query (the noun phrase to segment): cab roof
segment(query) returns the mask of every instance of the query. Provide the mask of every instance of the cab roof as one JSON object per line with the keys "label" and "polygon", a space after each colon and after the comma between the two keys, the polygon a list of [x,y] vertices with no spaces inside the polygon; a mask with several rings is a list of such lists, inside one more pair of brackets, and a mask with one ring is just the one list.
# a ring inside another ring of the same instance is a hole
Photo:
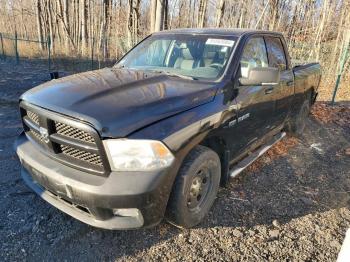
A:
{"label": "cab roof", "polygon": [[182,29],[178,29],[166,30],[154,33],[155,34],[157,35],[162,34],[160,35],[167,34],[195,34],[216,35],[235,36],[239,37],[246,34],[263,33],[276,34],[280,35],[282,34],[278,32],[259,30],[251,29],[231,28],[233,29],[219,28],[180,28]]}

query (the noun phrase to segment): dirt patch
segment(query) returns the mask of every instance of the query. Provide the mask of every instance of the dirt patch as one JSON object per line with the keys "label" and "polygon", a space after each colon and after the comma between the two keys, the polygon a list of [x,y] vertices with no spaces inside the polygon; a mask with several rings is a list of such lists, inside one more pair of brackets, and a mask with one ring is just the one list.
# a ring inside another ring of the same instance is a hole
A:
{"label": "dirt patch", "polygon": [[334,123],[342,127],[350,127],[350,107],[345,105],[335,105],[333,106],[329,104],[320,102],[314,105],[311,111],[311,115],[318,121],[324,124]]}
{"label": "dirt patch", "polygon": [[248,173],[249,172],[257,172],[265,165],[270,163],[276,159],[280,157],[286,156],[291,148],[295,147],[300,142],[296,137],[288,136],[282,140],[278,142],[272,147],[262,156],[247,168]]}

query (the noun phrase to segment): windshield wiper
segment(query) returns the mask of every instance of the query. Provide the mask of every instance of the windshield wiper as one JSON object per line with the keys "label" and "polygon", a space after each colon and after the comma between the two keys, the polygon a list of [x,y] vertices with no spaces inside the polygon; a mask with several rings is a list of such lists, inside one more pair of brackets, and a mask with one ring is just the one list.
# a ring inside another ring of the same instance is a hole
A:
{"label": "windshield wiper", "polygon": [[180,74],[170,72],[166,71],[156,70],[152,70],[153,72],[166,74],[168,76],[174,77],[178,77],[183,79],[192,80],[197,80],[199,79],[191,76],[188,76]]}

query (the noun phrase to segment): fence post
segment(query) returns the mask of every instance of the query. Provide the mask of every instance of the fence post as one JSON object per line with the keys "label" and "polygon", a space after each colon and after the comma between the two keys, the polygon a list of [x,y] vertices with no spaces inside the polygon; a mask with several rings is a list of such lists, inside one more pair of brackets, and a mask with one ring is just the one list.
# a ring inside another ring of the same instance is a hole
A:
{"label": "fence post", "polygon": [[19,64],[19,60],[18,45],[18,40],[17,31],[15,31],[15,49],[16,63]]}
{"label": "fence post", "polygon": [[335,98],[339,87],[342,74],[344,70],[344,67],[347,61],[348,57],[348,55],[350,47],[350,32],[349,30],[349,35],[344,48],[345,48],[343,52],[342,56],[340,60],[340,64],[339,73],[338,73],[336,82],[332,98],[331,105],[334,105],[335,103]]}
{"label": "fence post", "polygon": [[334,105],[335,103],[335,98],[339,87],[341,76],[341,74],[338,74],[337,77],[335,86],[332,98],[331,105]]}
{"label": "fence post", "polygon": [[6,59],[5,54],[3,42],[3,38],[2,33],[0,33],[0,37],[1,47],[1,57],[4,61]]}
{"label": "fence post", "polygon": [[92,38],[91,53],[91,69],[92,71],[94,67],[93,62],[94,64],[94,40],[95,40],[93,36]]}
{"label": "fence post", "polygon": [[49,35],[47,38],[48,57],[48,68],[50,74],[51,71],[51,40]]}

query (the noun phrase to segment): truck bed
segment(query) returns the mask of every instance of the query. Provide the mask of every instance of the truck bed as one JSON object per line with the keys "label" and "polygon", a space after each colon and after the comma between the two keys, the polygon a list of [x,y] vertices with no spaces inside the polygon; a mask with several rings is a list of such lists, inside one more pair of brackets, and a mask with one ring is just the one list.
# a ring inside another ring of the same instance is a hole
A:
{"label": "truck bed", "polygon": [[311,102],[314,102],[316,98],[321,78],[321,67],[319,63],[312,63],[296,66],[293,69],[295,80],[295,96],[293,108],[300,108],[300,106],[304,100],[304,94],[312,89],[312,95]]}
{"label": "truck bed", "polygon": [[305,92],[306,91],[311,88],[313,88],[315,93],[317,91],[321,77],[321,67],[319,63],[311,63],[309,64],[301,65],[293,67],[293,71],[295,78],[295,93]]}

